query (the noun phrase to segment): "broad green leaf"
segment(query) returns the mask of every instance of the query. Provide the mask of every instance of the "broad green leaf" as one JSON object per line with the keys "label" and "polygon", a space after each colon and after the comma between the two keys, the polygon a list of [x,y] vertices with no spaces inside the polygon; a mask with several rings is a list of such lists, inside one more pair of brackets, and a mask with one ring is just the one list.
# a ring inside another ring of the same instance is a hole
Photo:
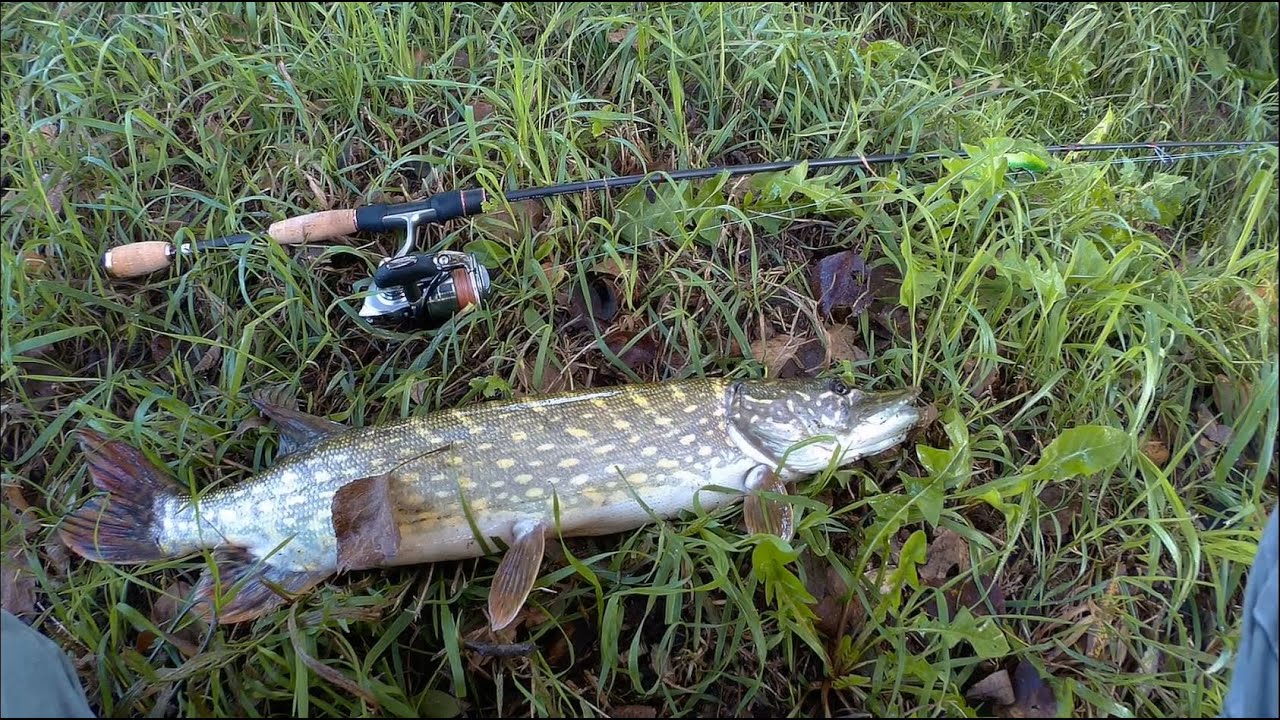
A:
{"label": "broad green leaf", "polygon": [[943,479],[927,478],[910,478],[904,481],[904,485],[912,500],[926,521],[932,526],[937,526],[945,504],[945,488]]}
{"label": "broad green leaf", "polygon": [[1080,280],[1089,281],[1104,276],[1108,271],[1109,265],[1089,236],[1081,235],[1077,240],[1074,250],[1068,280]]}
{"label": "broad green leaf", "polygon": [[1025,476],[1030,479],[1043,479],[1048,478],[1058,480],[1079,476],[1095,474],[1112,468],[1124,458],[1130,446],[1129,435],[1119,428],[1097,425],[1084,425],[1065,430],[1046,447],[1040,459],[1025,471]]}
{"label": "broad green leaf", "polygon": [[996,619],[989,616],[975,616],[967,606],[959,609],[955,616],[946,622],[930,619],[924,616],[917,622],[920,627],[936,631],[943,639],[949,649],[963,642],[967,642],[981,659],[993,659],[1002,657],[1010,653],[1010,647],[1002,629]]}
{"label": "broad green leaf", "polygon": [[752,557],[753,567],[764,583],[766,600],[771,603],[775,603],[775,598],[789,600],[804,605],[816,603],[816,599],[810,594],[802,581],[785,566],[799,558],[800,551],[792,548],[780,538],[763,535],[761,541],[755,546]]}
{"label": "broad green leaf", "polygon": [[917,569],[917,565],[922,564],[926,561],[927,539],[924,530],[916,530],[903,545],[899,555],[897,566],[888,578],[889,591],[877,606],[875,613],[876,621],[882,623],[886,610],[892,610],[895,615],[901,607],[901,598],[904,585],[916,590],[920,587]]}
{"label": "broad green leaf", "polygon": [[1104,118],[1080,140],[1080,144],[1097,144],[1105,142],[1115,118],[1114,109],[1109,108]]}

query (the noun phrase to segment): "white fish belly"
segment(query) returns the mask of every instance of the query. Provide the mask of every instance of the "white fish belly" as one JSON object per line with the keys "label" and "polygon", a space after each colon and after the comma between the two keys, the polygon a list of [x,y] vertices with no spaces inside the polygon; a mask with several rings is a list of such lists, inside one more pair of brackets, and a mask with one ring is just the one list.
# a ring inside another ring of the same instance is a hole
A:
{"label": "white fish belly", "polygon": [[471,523],[462,512],[445,513],[432,517],[419,514],[400,525],[400,552],[393,565],[419,564],[484,556],[499,550],[493,540],[509,545],[514,541],[517,528],[532,523],[545,523],[551,536],[577,537],[605,535],[629,531],[688,512],[711,512],[740,501],[745,490],[745,480],[755,461],[744,458],[704,473],[676,472],[670,479],[678,482],[609,489],[589,485],[569,491],[559,498],[558,518],[555,497],[545,497],[536,502],[503,503],[480,501],[471,507]]}

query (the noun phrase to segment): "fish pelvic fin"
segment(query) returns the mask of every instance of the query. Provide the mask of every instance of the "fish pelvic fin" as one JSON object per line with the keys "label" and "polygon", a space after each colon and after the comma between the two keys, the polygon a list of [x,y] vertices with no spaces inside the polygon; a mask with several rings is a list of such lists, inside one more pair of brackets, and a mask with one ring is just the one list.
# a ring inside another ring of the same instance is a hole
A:
{"label": "fish pelvic fin", "polygon": [[63,542],[71,550],[89,560],[114,564],[142,563],[166,559],[168,555],[159,544],[156,517],[157,500],[180,493],[181,488],[169,474],[157,467],[138,449],[90,429],[80,429],[77,434],[85,455],[89,475],[94,485],[106,494],[93,497],[79,509],[65,518],[58,532]]}
{"label": "fish pelvic fin", "polygon": [[784,500],[767,497],[763,493],[769,493],[785,497],[788,493],[785,482],[770,467],[758,465],[751,470],[746,483],[747,491],[744,501],[743,518],[747,531],[752,534],[762,533],[776,536],[789,542],[795,534],[794,507]]}
{"label": "fish pelvic fin", "polygon": [[270,564],[270,558],[259,559],[242,547],[226,546],[213,551],[214,565],[203,570],[194,592],[194,609],[207,623],[215,620],[220,624],[234,624],[254,620],[270,613],[311,589],[329,576],[328,572],[309,572],[284,569]]}
{"label": "fish pelvic fin", "polygon": [[488,605],[492,631],[500,630],[511,624],[524,606],[538,576],[545,549],[548,527],[544,522],[532,523],[522,523],[515,528],[513,542],[504,555],[495,574],[488,598]]}

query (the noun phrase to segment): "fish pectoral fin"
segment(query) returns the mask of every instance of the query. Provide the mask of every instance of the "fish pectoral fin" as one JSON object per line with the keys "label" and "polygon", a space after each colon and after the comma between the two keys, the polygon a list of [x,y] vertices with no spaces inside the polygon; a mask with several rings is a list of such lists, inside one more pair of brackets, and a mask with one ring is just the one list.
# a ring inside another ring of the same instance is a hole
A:
{"label": "fish pectoral fin", "polygon": [[502,559],[496,572],[490,592],[488,602],[491,628],[495,631],[501,630],[511,623],[524,605],[538,576],[545,549],[547,525],[540,522],[521,525],[516,528],[514,540]]}
{"label": "fish pectoral fin", "polygon": [[292,571],[272,566],[269,559],[260,562],[247,550],[238,546],[215,550],[216,578],[212,569],[206,568],[202,573],[195,589],[195,609],[207,622],[215,616],[220,624],[232,624],[256,619],[293,600],[289,595],[302,594],[325,579],[329,573]]}
{"label": "fish pectoral fin", "polygon": [[258,410],[279,425],[280,432],[279,455],[283,457],[297,452],[311,446],[326,437],[349,430],[349,426],[297,410],[281,388],[255,393],[252,402]]}
{"label": "fish pectoral fin", "polygon": [[746,485],[748,490],[744,500],[744,522],[749,533],[765,533],[775,535],[789,542],[794,535],[794,507],[784,500],[765,497],[761,492],[767,492],[785,496],[789,493],[784,482],[770,467],[763,465],[756,465],[749,473]]}
{"label": "fish pectoral fin", "polygon": [[392,477],[389,473],[356,480],[345,485],[334,495],[331,505],[332,522],[336,538],[339,571],[369,569],[382,566],[394,560],[399,551],[401,536],[391,488]]}

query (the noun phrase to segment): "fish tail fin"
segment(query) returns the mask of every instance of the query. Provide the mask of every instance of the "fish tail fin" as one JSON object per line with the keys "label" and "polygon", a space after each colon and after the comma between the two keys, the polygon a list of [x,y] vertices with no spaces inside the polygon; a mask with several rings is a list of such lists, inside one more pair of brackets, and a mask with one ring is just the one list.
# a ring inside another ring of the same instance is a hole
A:
{"label": "fish tail fin", "polygon": [[155,466],[142,452],[120,441],[111,440],[94,430],[80,429],[78,433],[90,476],[95,486],[107,494],[94,497],[64,520],[59,533],[64,544],[82,557],[94,561],[115,564],[138,563],[167,559],[168,555],[158,543],[157,499],[176,494],[179,488],[169,475]]}

